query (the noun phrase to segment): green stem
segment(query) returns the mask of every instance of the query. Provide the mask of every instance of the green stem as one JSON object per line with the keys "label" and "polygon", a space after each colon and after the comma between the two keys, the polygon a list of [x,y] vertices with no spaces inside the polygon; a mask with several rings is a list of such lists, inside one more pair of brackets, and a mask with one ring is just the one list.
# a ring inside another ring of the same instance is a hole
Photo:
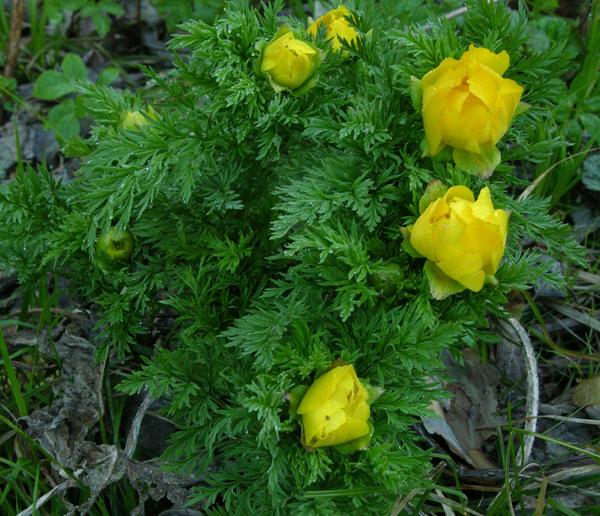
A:
{"label": "green stem", "polygon": [[20,386],[15,369],[10,358],[9,352],[3,336],[3,332],[0,330],[0,353],[2,357],[6,374],[10,385],[13,397],[17,406],[18,412],[20,417],[28,416],[28,411],[26,403],[21,391]]}

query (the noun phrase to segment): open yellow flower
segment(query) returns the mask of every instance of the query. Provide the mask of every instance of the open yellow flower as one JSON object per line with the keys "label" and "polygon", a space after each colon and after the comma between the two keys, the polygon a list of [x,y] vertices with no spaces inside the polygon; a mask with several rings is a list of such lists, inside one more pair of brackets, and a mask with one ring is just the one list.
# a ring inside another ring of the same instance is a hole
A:
{"label": "open yellow flower", "polygon": [[345,365],[336,367],[315,380],[304,396],[298,408],[297,413],[302,416],[302,422],[305,444],[312,448],[336,445],[349,442],[369,434],[370,428],[368,421],[370,413],[368,402],[368,392],[358,378],[353,365]]}
{"label": "open yellow flower", "polygon": [[348,43],[357,43],[360,39],[357,31],[349,22],[346,18],[352,14],[344,5],[337,8],[329,11],[311,24],[307,30],[313,37],[316,37],[319,27],[324,25],[326,32],[326,39],[331,42],[332,50],[339,51],[342,46],[340,38]]}
{"label": "open yellow flower", "polygon": [[480,192],[476,202],[472,191],[464,186],[456,186],[447,190],[445,194],[432,202],[419,217],[410,232],[410,243],[417,252],[428,259],[430,270],[433,266],[462,287],[477,292],[482,288],[486,279],[494,276],[504,253],[508,225],[509,213],[501,209],[494,209],[489,188],[485,187]]}
{"label": "open yellow flower", "polygon": [[426,148],[425,155],[434,156],[447,146],[452,147],[454,160],[460,167],[470,172],[489,175],[500,161],[500,155],[495,146],[508,130],[519,104],[523,88],[514,81],[501,77],[509,65],[509,55],[505,50],[497,54],[485,48],[480,48],[470,45],[469,50],[463,54],[459,60],[452,58],[445,58],[439,66],[425,75],[420,81],[422,96],[422,110],[426,139]]}
{"label": "open yellow flower", "polygon": [[264,47],[260,67],[261,72],[269,78],[271,84],[276,91],[289,90],[296,90],[305,84],[314,74],[320,62],[320,57],[318,51],[305,41],[295,38],[293,33],[288,28],[284,27],[277,34],[274,39]]}

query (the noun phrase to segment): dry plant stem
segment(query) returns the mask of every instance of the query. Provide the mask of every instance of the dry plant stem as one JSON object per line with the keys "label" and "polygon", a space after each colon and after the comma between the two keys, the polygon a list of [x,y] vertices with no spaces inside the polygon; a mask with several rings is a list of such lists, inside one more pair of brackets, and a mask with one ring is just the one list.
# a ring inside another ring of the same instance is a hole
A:
{"label": "dry plant stem", "polygon": [[[408,505],[411,499],[415,497],[422,490],[416,489],[412,489],[406,496],[402,498],[399,497],[396,501],[389,516],[397,516],[402,513]],[[440,462],[430,473],[428,477],[432,479],[434,478],[446,468],[446,462]]]}
{"label": "dry plant stem", "polygon": [[466,507],[461,504],[447,498],[439,498],[437,495],[431,494],[428,496],[429,500],[434,501],[443,505],[447,505],[460,511],[464,514],[468,514],[474,516],[484,516],[483,514]]}
{"label": "dry plant stem", "polygon": [[16,515],[19,516],[32,516],[34,509],[37,512],[40,507],[41,507],[57,493],[61,493],[67,490],[68,488],[73,487],[74,483],[72,479],[68,479],[55,487],[45,494],[37,499],[35,503],[26,509]]}
{"label": "dry plant stem", "polygon": [[[445,516],[455,516],[454,512],[447,504],[442,502],[442,508],[444,512]],[[438,497],[442,500],[447,500],[439,489],[436,489],[436,493]]]}
{"label": "dry plant stem", "polygon": [[547,488],[548,484],[548,478],[544,477],[541,484],[537,500],[536,505],[534,516],[543,516],[544,512],[546,493]]}
{"label": "dry plant stem", "polygon": [[[593,459],[581,456],[574,459],[570,459],[557,466],[548,466],[544,471],[539,473],[545,475],[548,479],[549,485],[553,485],[564,479],[572,480],[576,478],[596,474],[600,472],[600,465]],[[494,488],[496,493],[501,490],[500,486],[505,482],[505,470],[498,468],[483,470],[473,470],[460,467],[458,473],[460,479],[463,486],[470,485],[478,485],[482,488]],[[522,479],[535,480],[540,475],[524,473],[522,470],[518,476]],[[600,497],[600,492],[595,494]]]}
{"label": "dry plant stem", "polygon": [[[523,448],[519,450],[516,459],[517,464],[524,464],[525,466],[521,472],[527,468],[534,442],[538,416],[539,412],[539,380],[537,368],[537,362],[531,342],[527,333],[521,324],[516,319],[512,318],[505,322],[500,323],[505,329],[503,333],[508,338],[512,335],[517,337],[522,344],[524,350],[527,375],[526,421],[524,426],[527,432],[525,438]],[[511,515],[515,515],[510,494],[514,486],[515,480],[511,479],[498,494],[491,503],[492,506],[504,491],[507,497],[507,503]]]}
{"label": "dry plant stem", "polygon": [[525,291],[521,292],[527,301],[537,319],[543,335],[543,341],[552,349],[556,352],[571,358],[578,359],[596,361],[596,362],[600,361],[600,354],[578,352],[569,350],[561,346],[552,339],[545,325],[544,321],[538,313],[531,296]]}
{"label": "dry plant stem", "polygon": [[11,22],[6,61],[4,72],[5,77],[14,77],[19,48],[23,18],[23,0],[12,0]]}
{"label": "dry plant stem", "polygon": [[154,400],[148,393],[140,405],[133,420],[126,444],[124,452],[128,458],[132,458],[137,444],[140,429],[142,421],[148,409]]}
{"label": "dry plant stem", "polygon": [[528,433],[525,438],[524,448],[518,452],[517,459],[517,463],[527,464],[532,450],[535,438],[534,434],[537,428],[537,420],[539,413],[539,380],[537,368],[537,362],[531,341],[527,333],[521,324],[516,319],[511,318],[508,322],[516,333],[522,343],[525,354],[527,373],[527,387],[526,410],[527,419],[525,423],[525,429]]}
{"label": "dry plant stem", "polygon": [[[600,425],[600,420],[593,419],[577,418],[572,417],[568,416],[550,415],[543,415],[545,414],[536,416],[539,419],[547,419],[554,420],[562,422],[566,422],[582,424],[593,425],[595,426]],[[513,419],[512,422],[518,424],[522,423],[531,418],[529,417],[525,418],[519,419]],[[477,429],[495,428],[495,426],[482,426]]]}
{"label": "dry plant stem", "polygon": [[518,200],[523,200],[530,196],[535,189],[544,179],[547,175],[559,165],[576,157],[584,154],[588,154],[595,151],[600,150],[600,147],[595,147],[590,149],[578,152],[564,158],[555,163],[547,169],[534,180],[519,196]]}
{"label": "dry plant stem", "polygon": [[[452,19],[461,16],[467,12],[469,7],[463,6],[447,13],[442,16],[441,17],[441,18],[448,19]],[[425,30],[429,30],[432,28],[432,24],[428,23],[421,27]],[[495,3],[499,0],[493,0],[493,3]]]}

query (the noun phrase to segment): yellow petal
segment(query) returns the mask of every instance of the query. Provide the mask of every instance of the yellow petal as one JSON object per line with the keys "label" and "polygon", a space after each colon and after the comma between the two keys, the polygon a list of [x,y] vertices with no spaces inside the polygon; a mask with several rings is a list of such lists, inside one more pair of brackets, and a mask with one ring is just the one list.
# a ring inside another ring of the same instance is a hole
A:
{"label": "yellow petal", "polygon": [[261,70],[263,73],[268,71],[274,68],[277,64],[275,60],[270,58],[264,57],[261,64]]}
{"label": "yellow petal", "polygon": [[433,233],[433,222],[439,219],[438,214],[442,210],[449,214],[449,209],[443,198],[439,198],[431,203],[424,212],[417,220],[412,228],[410,235],[410,242],[413,248],[421,255],[433,261],[436,261],[436,254]]}
{"label": "yellow petal", "polygon": [[268,44],[263,51],[263,57],[261,65],[261,71],[269,75],[270,79],[275,83],[283,87],[291,89],[295,89],[299,87],[310,78],[314,71],[316,65],[317,51],[304,41],[295,39],[292,32],[287,32]]}
{"label": "yellow petal", "polygon": [[333,395],[341,378],[349,376],[355,375],[354,367],[351,365],[346,365],[333,368],[315,380],[304,396],[298,408],[297,413],[302,414],[318,409],[321,406]]}
{"label": "yellow petal", "polygon": [[331,41],[332,47],[335,51],[341,49],[341,44],[338,38],[344,40],[349,43],[354,42],[358,40],[358,32],[351,26],[347,20],[342,18],[343,19],[338,19],[331,22],[327,30],[327,39]]}
{"label": "yellow petal", "polygon": [[451,208],[452,214],[461,220],[465,224],[470,224],[474,217],[472,207],[474,203],[466,201],[462,199],[455,199],[455,201],[451,203]]}
{"label": "yellow petal", "polygon": [[443,258],[435,264],[447,275],[458,282],[468,289],[477,292],[482,289],[485,279],[485,274],[482,268],[482,261],[479,255],[473,254],[465,254],[458,246],[439,250]]}
{"label": "yellow petal", "polygon": [[325,436],[313,445],[308,440],[306,441],[308,445],[314,448],[319,448],[325,446],[333,446],[353,440],[368,434],[370,430],[367,421],[357,420],[349,420],[335,431]]}
{"label": "yellow petal", "polygon": [[432,226],[433,241],[436,261],[444,258],[443,257],[444,249],[453,246],[460,245],[466,225],[451,211],[448,217],[444,217],[436,221]]}
{"label": "yellow petal", "polygon": [[356,405],[349,413],[352,419],[358,420],[367,421],[370,415],[370,406],[366,401],[366,397],[360,401],[356,403]]}
{"label": "yellow petal", "polygon": [[503,79],[500,85],[499,94],[500,102],[506,105],[509,116],[509,119],[512,119],[519,103],[523,92],[523,87],[518,84],[514,81],[509,79]]}
{"label": "yellow petal", "polygon": [[333,49],[338,50],[342,47],[338,37],[350,43],[350,42],[358,40],[358,33],[354,27],[350,24],[346,18],[352,14],[344,5],[329,11],[310,25],[307,30],[314,38],[320,26],[326,27],[326,37],[331,43]]}
{"label": "yellow petal", "polygon": [[361,437],[369,432],[368,419],[371,411],[367,402],[368,393],[358,378],[352,365],[347,365],[334,368],[323,375],[315,381],[306,393],[298,408],[298,412],[302,417],[304,440],[307,445],[314,448],[339,444]]}
{"label": "yellow petal", "polygon": [[491,144],[495,145],[504,135],[508,129],[519,104],[523,88],[513,81],[508,79],[502,79],[498,95],[497,101],[492,111],[491,119],[492,121]]}
{"label": "yellow petal", "polygon": [[465,87],[467,86],[466,82],[468,75],[468,69],[464,62],[455,61],[455,63],[445,71],[438,76],[434,84],[439,90],[446,92],[450,91],[451,89]]}
{"label": "yellow petal", "polygon": [[448,189],[444,196],[447,203],[449,203],[457,199],[462,199],[470,202],[474,202],[474,195],[472,191],[467,187],[463,185],[458,185],[452,187]]}
{"label": "yellow petal", "polygon": [[447,108],[454,112],[457,117],[463,109],[464,103],[469,96],[469,91],[465,89],[459,89],[457,88],[452,90],[447,94],[446,99]]}
{"label": "yellow petal", "polygon": [[508,68],[510,63],[510,59],[509,55],[506,51],[502,51],[498,54],[495,53],[486,48],[480,47],[476,47],[472,44],[471,44],[468,51],[461,57],[461,61],[464,58],[474,63],[479,63],[488,67],[501,76]]}
{"label": "yellow petal", "polygon": [[504,251],[504,243],[500,229],[496,224],[475,218],[465,229],[461,247],[465,253],[478,255],[481,260],[481,267],[486,274],[491,275],[495,274]]}
{"label": "yellow petal", "polygon": [[477,201],[473,205],[473,212],[474,216],[480,219],[487,221],[492,221],[494,217],[494,207],[492,202],[491,193],[489,187],[483,187],[480,191]]}
{"label": "yellow petal", "polygon": [[287,42],[286,48],[294,54],[308,56],[316,55],[316,51],[305,42],[301,40],[296,39],[292,39]]}
{"label": "yellow petal", "polygon": [[[421,84],[423,89],[427,87],[435,84],[439,77],[445,74],[453,71],[456,67],[458,63],[457,59],[451,58],[445,58],[436,68],[425,74],[421,80]],[[461,79],[458,83],[462,82],[462,76]]]}
{"label": "yellow petal", "polygon": [[495,217],[495,222],[499,229],[502,239],[503,243],[505,243],[507,238],[509,215],[510,215],[508,211],[500,209],[494,211]]}
{"label": "yellow petal", "polygon": [[442,139],[441,119],[444,114],[445,98],[433,85],[423,90],[423,104],[422,113],[426,138],[429,149],[429,155],[434,156],[440,152],[444,146]]}
{"label": "yellow petal", "polygon": [[468,78],[469,90],[472,94],[479,98],[488,108],[494,105],[496,101],[500,87],[500,83],[504,80],[499,75],[486,66],[478,66],[470,73]]}
{"label": "yellow petal", "polygon": [[473,95],[470,95],[464,102],[462,111],[459,116],[455,116],[452,112],[446,110],[442,118],[442,140],[453,147],[466,150],[475,153],[480,153],[480,144],[488,141],[490,129],[489,111],[483,102]]}

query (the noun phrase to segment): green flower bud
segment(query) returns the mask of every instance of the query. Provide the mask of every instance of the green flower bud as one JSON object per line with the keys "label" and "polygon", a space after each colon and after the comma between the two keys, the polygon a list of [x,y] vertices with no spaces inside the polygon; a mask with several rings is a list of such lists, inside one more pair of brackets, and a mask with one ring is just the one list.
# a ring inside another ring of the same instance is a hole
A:
{"label": "green flower bud", "polygon": [[132,235],[129,231],[118,229],[112,226],[107,232],[99,236],[96,243],[96,250],[98,257],[100,267],[104,270],[111,264],[118,262],[126,262],[132,254],[133,248],[133,239]]}
{"label": "green flower bud", "polygon": [[392,262],[379,266],[373,275],[373,285],[386,296],[394,293],[401,284],[404,278],[404,274],[399,264]]}

